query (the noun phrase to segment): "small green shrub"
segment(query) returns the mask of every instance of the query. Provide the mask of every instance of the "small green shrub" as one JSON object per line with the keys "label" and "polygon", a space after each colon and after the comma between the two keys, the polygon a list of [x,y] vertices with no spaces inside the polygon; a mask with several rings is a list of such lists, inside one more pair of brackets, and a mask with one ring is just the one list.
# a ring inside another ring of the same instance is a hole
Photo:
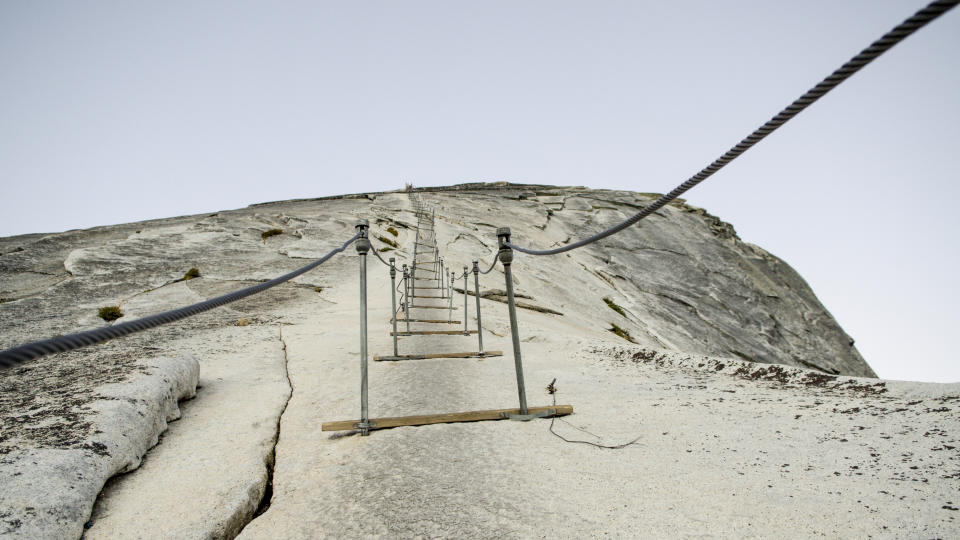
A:
{"label": "small green shrub", "polygon": [[284,230],[277,228],[273,228],[268,230],[261,233],[261,237],[264,241],[268,238],[274,236],[282,234]]}
{"label": "small green shrub", "polygon": [[104,320],[110,322],[116,320],[120,318],[124,315],[118,306],[107,306],[99,308],[98,312],[98,316]]}
{"label": "small green shrub", "polygon": [[399,248],[399,244],[396,242],[392,240],[381,235],[378,235],[377,238],[382,242],[394,248]]}
{"label": "small green shrub", "polygon": [[611,327],[609,331],[628,341],[632,343],[636,343],[636,342],[625,329],[622,328],[611,322]]}
{"label": "small green shrub", "polygon": [[626,312],[609,297],[604,297],[603,300],[611,309],[615,311],[622,316],[626,317]]}
{"label": "small green shrub", "polygon": [[323,289],[323,287],[321,287],[317,286],[316,288],[315,286],[313,290],[318,293],[322,293]]}
{"label": "small green shrub", "polygon": [[391,226],[387,228],[386,231],[391,234],[395,237],[399,236],[397,235],[399,234],[397,229]]}
{"label": "small green shrub", "polygon": [[381,252],[385,252],[394,250],[394,248],[387,246],[383,246],[385,247],[382,247],[377,251]]}
{"label": "small green shrub", "polygon": [[201,274],[197,268],[191,268],[184,274],[183,281],[188,280],[200,277]]}

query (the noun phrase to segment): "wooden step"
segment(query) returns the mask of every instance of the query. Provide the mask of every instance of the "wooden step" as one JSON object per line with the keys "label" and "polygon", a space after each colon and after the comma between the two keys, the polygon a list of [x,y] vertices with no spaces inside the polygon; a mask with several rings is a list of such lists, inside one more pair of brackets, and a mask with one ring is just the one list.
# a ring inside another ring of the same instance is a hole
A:
{"label": "wooden step", "polygon": [[[463,335],[476,334],[476,330],[469,330],[465,332],[461,330],[438,330],[432,331],[414,330],[409,332],[403,331],[398,331],[397,336],[429,335]],[[392,337],[393,333],[391,330],[390,334]]]}
{"label": "wooden step", "polygon": [[413,309],[421,308],[422,309],[447,309],[458,310],[458,307],[455,306],[451,308],[449,308],[446,306],[437,306],[415,305],[411,305],[410,308]]}
{"label": "wooden step", "polygon": [[[397,417],[373,418],[369,420],[372,425],[371,430],[382,429],[405,426],[416,426],[443,423],[469,422],[507,419],[510,414],[516,415],[520,414],[520,409],[498,409],[489,410]],[[552,411],[551,416],[562,416],[572,414],[574,408],[570,405],[552,405],[554,406],[528,407],[528,413],[533,414]],[[333,431],[354,430],[359,420],[326,422],[322,424],[322,431]]]}
{"label": "wooden step", "polygon": [[502,351],[485,351],[484,353],[476,352],[458,352],[436,353],[412,354],[395,356],[391,355],[374,356],[372,361],[392,361],[415,360],[429,359],[450,358],[454,359],[467,358],[474,358],[497,357],[503,355]]}
{"label": "wooden step", "polygon": [[[462,324],[462,321],[454,320],[449,320],[421,319],[416,319],[410,318],[409,322],[413,323],[416,322],[423,323],[446,324]],[[397,319],[397,323],[403,323],[407,322],[407,319]]]}

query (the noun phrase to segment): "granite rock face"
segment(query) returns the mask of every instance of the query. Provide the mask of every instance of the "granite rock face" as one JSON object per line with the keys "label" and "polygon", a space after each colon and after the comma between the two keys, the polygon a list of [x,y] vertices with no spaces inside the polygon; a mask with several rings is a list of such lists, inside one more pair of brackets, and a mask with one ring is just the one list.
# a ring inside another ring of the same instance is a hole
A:
{"label": "granite rock face", "polygon": [[[806,367],[828,373],[872,377],[876,376],[853,345],[853,339],[847,335],[820,302],[805,281],[788,264],[759,247],[740,240],[732,226],[703,210],[680,202],[666,206],[634,227],[564,255],[536,257],[518,253],[515,258],[517,289],[533,296],[562,298],[569,307],[558,310],[579,321],[586,318],[625,330],[635,343],[660,349]],[[494,253],[495,227],[510,226],[515,244],[536,249],[557,247],[608,228],[656,199],[656,194],[539,186],[468,190],[464,185],[456,196],[431,191],[429,199],[454,219],[455,238],[447,245],[466,244],[479,253]]]}
{"label": "granite rock face", "polygon": [[[283,466],[276,442],[317,429],[308,413],[286,416],[284,410],[313,411],[324,396],[312,395],[314,377],[312,353],[319,358],[344,357],[330,367],[336,376],[353,381],[356,360],[357,256],[352,248],[316,270],[262,294],[177,323],[76,352],[48,357],[0,374],[0,533],[16,537],[78,537],[87,523],[89,537],[232,537],[269,505],[273,468]],[[701,210],[681,203],[668,206],[629,230],[568,254],[541,258],[516,253],[514,271],[524,346],[553,351],[547,345],[560,343],[558,332],[612,345],[637,345],[660,351],[802,367],[827,374],[874,377],[874,373],[801,277],[785,263],[760,248],[740,241],[732,226]],[[107,324],[96,315],[100,307],[119,306],[125,321],[208,298],[284,274],[335,248],[352,235],[355,219],[370,219],[373,248],[404,263],[411,262],[414,218],[406,193],[384,193],[263,204],[237,210],[52,234],[0,238],[0,348]],[[437,237],[449,268],[459,269],[477,258],[485,270],[496,250],[496,227],[511,226],[515,244],[539,248],[563,245],[617,222],[653,199],[652,194],[528,185],[472,184],[425,190],[424,198],[437,209]],[[507,351],[509,326],[501,315],[504,284],[501,265],[481,281],[486,339]],[[304,365],[289,367],[285,337],[289,329]],[[110,477],[136,468],[147,454],[147,466],[111,481],[97,503],[97,496]],[[159,448],[145,454],[180,411]],[[379,287],[384,268],[369,257]],[[389,307],[389,293],[379,292],[370,298]],[[191,267],[199,269],[199,278],[182,279]],[[287,465],[302,449],[292,443]],[[262,237],[269,229],[282,229],[281,235]],[[182,482],[167,481],[180,471]]]}

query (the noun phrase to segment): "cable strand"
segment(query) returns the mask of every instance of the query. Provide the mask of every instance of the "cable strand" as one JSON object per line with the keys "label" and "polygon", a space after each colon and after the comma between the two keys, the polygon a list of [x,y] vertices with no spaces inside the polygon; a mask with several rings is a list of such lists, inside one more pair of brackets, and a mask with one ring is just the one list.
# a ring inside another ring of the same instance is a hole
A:
{"label": "cable strand", "polygon": [[0,351],[0,368],[10,368],[20,364],[46,355],[68,351],[99,343],[166,324],[216,308],[259,293],[299,276],[319,266],[346,248],[360,237],[358,233],[341,245],[317,260],[298,269],[268,281],[187,306],[152,315],[132,321],[120,323],[110,326],[29,343],[16,347]]}
{"label": "cable strand", "polygon": [[554,255],[584,246],[621,231],[645,218],[709,177],[734,160],[855,73],[907,37],[956,6],[960,0],[936,0],[894,28],[844,64],[835,71],[706,167],[669,192],[624,221],[599,233],[556,249],[538,250],[521,247],[508,242],[507,246],[520,252],[532,255]]}

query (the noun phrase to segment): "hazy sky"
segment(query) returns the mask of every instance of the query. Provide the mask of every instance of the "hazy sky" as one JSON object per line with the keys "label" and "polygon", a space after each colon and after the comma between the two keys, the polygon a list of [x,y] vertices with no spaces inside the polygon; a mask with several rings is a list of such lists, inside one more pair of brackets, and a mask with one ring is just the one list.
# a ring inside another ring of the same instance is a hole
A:
{"label": "hazy sky", "polygon": [[[665,192],[696,172],[876,38],[925,5],[925,1],[857,1],[519,2],[67,2],[10,0],[0,6],[0,235],[45,232],[234,208],[255,202],[399,188],[407,181],[421,186],[498,180]],[[952,338],[960,326],[960,225],[956,158],[960,148],[960,8],[907,39],[689,195],[688,200],[734,224],[741,237],[785,259],[805,277],[882,378],[960,382],[960,365]]]}

